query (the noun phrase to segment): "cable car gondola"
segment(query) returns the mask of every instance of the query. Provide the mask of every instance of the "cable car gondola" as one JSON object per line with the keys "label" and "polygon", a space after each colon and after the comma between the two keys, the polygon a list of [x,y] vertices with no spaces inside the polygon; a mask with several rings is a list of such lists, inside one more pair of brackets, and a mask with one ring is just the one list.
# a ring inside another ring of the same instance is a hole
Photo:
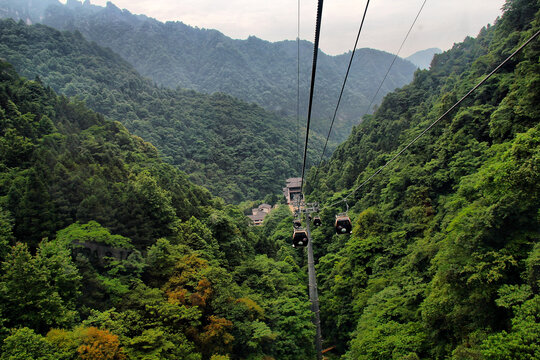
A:
{"label": "cable car gondola", "polygon": [[337,215],[336,216],[335,227],[337,235],[338,234],[348,234],[352,233],[352,224],[350,219],[347,214],[348,213],[342,213]]}
{"label": "cable car gondola", "polygon": [[294,229],[298,229],[301,228],[301,220],[299,219],[294,219],[293,221],[293,225]]}
{"label": "cable car gondola", "polygon": [[315,216],[313,219],[313,225],[317,227],[322,225],[322,222],[319,216]]}
{"label": "cable car gondola", "polygon": [[295,229],[293,235],[292,241],[293,243],[293,247],[303,247],[307,246],[308,242],[308,238],[307,231],[303,229]]}

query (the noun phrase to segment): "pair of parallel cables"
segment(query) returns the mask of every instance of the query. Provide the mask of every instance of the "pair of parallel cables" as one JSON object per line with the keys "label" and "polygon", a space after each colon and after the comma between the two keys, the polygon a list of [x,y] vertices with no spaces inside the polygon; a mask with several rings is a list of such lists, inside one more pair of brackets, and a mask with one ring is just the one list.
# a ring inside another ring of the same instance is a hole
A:
{"label": "pair of parallel cables", "polygon": [[[344,202],[351,196],[368,183],[399,157],[419,139],[457,107],[474,92],[530,43],[540,35],[540,31],[538,31],[528,38],[523,44],[504,60],[444,113],[438,119],[433,122],[411,141],[404,146],[399,152],[344,197],[338,201],[324,207],[332,207]],[[312,104],[314,88],[321,20],[323,0],[319,0],[317,16],[313,62],[308,113],[302,170],[301,189],[303,194],[304,177],[305,172],[311,115]],[[360,35],[363,27],[369,4],[369,0],[367,0],[366,6],[346,73],[333,117],[322,154],[314,176],[316,178],[324,156],[332,129],[340,103],[350,70]],[[424,0],[420,9],[407,33],[385,75],[364,114],[365,115],[369,111],[398,56],[427,1],[428,0]],[[297,115],[299,119],[299,109]]]}

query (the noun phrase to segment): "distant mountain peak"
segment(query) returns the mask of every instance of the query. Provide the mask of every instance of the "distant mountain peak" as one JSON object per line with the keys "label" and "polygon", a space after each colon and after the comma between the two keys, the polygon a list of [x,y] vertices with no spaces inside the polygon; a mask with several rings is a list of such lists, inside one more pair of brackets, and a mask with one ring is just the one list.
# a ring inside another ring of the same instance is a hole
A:
{"label": "distant mountain peak", "polygon": [[106,5],[106,9],[109,10],[113,11],[122,12],[122,10],[115,5],[115,4],[110,1],[107,1]]}
{"label": "distant mountain peak", "polygon": [[67,0],[66,5],[68,7],[73,8],[77,8],[83,5],[80,1],[76,0]]}
{"label": "distant mountain peak", "polygon": [[418,51],[406,58],[405,59],[411,62],[419,68],[422,69],[427,69],[429,68],[434,55],[437,54],[442,53],[442,50],[438,48],[430,48]]}

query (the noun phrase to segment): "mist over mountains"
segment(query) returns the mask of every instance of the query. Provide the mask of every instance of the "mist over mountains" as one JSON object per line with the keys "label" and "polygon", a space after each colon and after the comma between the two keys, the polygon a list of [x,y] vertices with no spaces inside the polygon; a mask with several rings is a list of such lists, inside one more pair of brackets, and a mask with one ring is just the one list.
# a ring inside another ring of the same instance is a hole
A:
{"label": "mist over mountains", "polygon": [[[2,16],[22,20],[29,24],[39,22],[60,30],[79,31],[85,38],[98,44],[110,48],[132,64],[139,73],[166,87],[191,89],[206,93],[223,92],[247,101],[256,103],[283,116],[296,116],[297,82],[297,45],[295,41],[268,42],[252,36],[245,40],[232,39],[215,30],[192,27],[181,22],[161,22],[143,15],[133,15],[129,11],[120,9],[110,2],[104,7],[92,5],[89,1],[82,2],[70,0],[64,5],[56,0],[45,0],[37,6],[33,0],[1,0],[0,4]],[[370,111],[368,106],[395,55],[372,49],[358,49],[355,57],[334,130],[333,140],[343,141],[354,124],[359,123],[361,116]],[[313,115],[314,119],[313,130],[325,133],[334,110],[350,55],[346,53],[338,56],[330,56],[320,52]],[[313,47],[312,42],[300,41],[300,107],[302,116],[306,116]],[[378,103],[386,93],[411,81],[416,67],[409,62],[399,57],[373,104]]]}
{"label": "mist over mountains", "polygon": [[[231,202],[262,198],[266,195],[280,193],[283,179],[293,175],[297,171],[300,157],[295,124],[287,126],[285,119],[254,104],[247,103],[224,93],[203,94],[190,90],[161,88],[139,75],[133,67],[114,52],[84,39],[80,33],[62,32],[41,24],[29,26],[8,19],[0,21],[0,53],[22,75],[30,79],[36,79],[59,93],[84,102],[89,108],[123,124],[133,133],[156,146],[164,160],[190,175],[191,180]],[[310,152],[311,163],[319,156],[323,145],[323,137],[312,133]]]}
{"label": "mist over mountains", "polygon": [[[433,58],[427,70],[416,70],[411,83],[387,94],[373,113],[365,116],[327,160],[315,167],[325,137],[315,130],[309,135],[308,168],[303,194],[306,202],[321,205],[316,215],[306,206],[300,219],[277,196],[284,178],[297,173],[301,153],[296,120],[221,92],[209,94],[164,85],[146,77],[114,49],[89,40],[82,30],[61,31],[35,21],[45,20],[47,11],[63,11],[62,21],[85,11],[105,18],[103,37],[115,38],[134,29],[123,20],[127,13],[109,4],[106,9],[72,1],[65,6],[55,1],[0,1],[0,14],[17,18],[0,20],[0,360],[164,360],[292,360],[321,358],[320,349],[332,360],[433,360],[540,360],[540,61],[540,0],[507,0],[497,21]],[[251,225],[246,213],[263,202],[275,205],[260,227]],[[158,44],[163,41],[160,23],[138,16]],[[295,233],[309,231],[309,252],[291,246]],[[335,223],[338,217],[350,218],[352,233],[343,235]],[[275,45],[253,38],[237,44],[259,43],[262,50]],[[238,58],[232,44],[219,49],[231,54],[231,67]],[[100,20],[87,18],[78,23],[83,29]],[[133,39],[132,48],[151,46]],[[320,338],[319,323],[323,336],[320,348],[312,341]],[[234,73],[214,79],[239,79]],[[302,223],[294,230],[293,219]]]}
{"label": "mist over mountains", "polygon": [[411,55],[405,59],[415,64],[419,69],[428,69],[435,54],[439,54],[442,53],[442,50],[438,48],[430,48],[424,50],[418,51]]}

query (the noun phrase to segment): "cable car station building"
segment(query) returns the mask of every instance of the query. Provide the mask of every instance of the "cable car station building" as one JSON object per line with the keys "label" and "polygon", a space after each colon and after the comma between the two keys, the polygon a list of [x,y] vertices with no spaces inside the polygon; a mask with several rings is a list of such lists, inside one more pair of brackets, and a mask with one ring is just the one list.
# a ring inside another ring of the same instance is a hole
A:
{"label": "cable car station building", "polygon": [[299,177],[297,178],[290,178],[286,180],[286,186],[283,190],[283,195],[285,196],[286,200],[289,205],[293,204],[299,196],[301,199],[301,178]]}

